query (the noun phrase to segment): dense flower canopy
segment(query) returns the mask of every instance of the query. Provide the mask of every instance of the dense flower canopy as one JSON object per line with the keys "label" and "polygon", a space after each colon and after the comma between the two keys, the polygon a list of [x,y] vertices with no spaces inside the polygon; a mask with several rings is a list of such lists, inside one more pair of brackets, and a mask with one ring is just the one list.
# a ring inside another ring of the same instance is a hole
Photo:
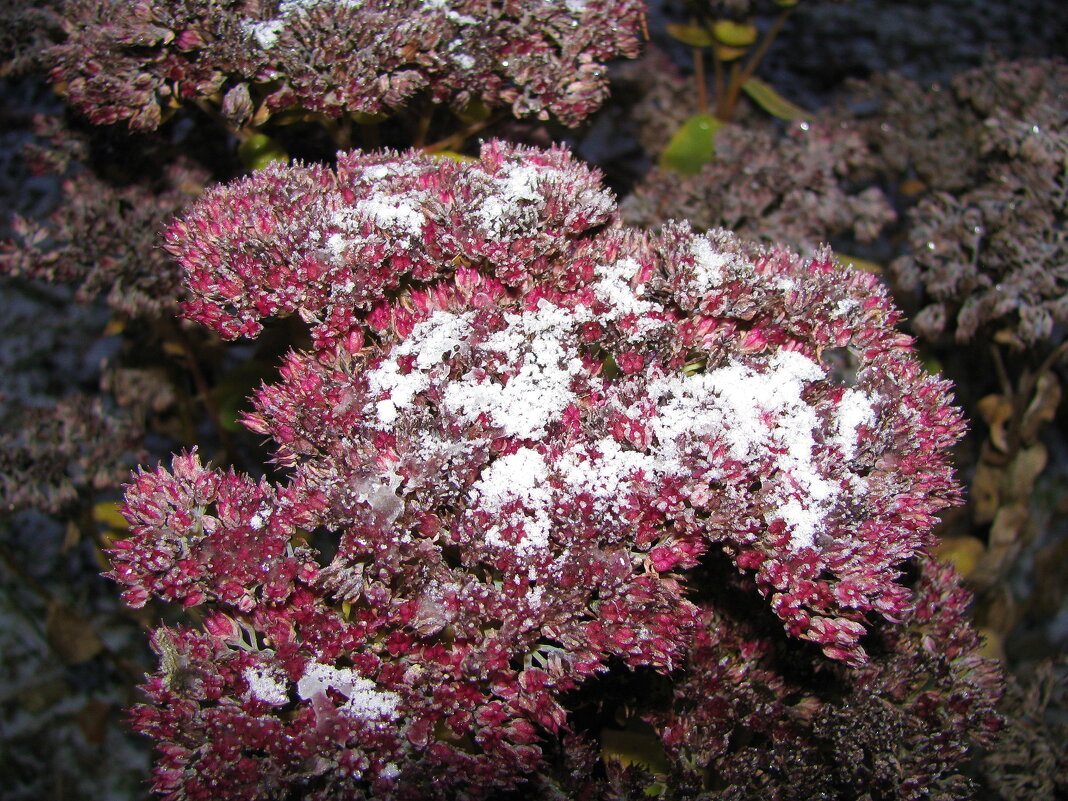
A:
{"label": "dense flower canopy", "polygon": [[[231,797],[480,797],[527,782],[547,793],[549,741],[574,727],[568,700],[599,673],[640,670],[667,678],[682,668],[702,683],[710,621],[728,612],[699,598],[710,560],[728,565],[720,580],[739,584],[755,619],[778,621],[764,636],[819,646],[803,653],[844,673],[873,664],[860,639],[919,614],[899,567],[930,545],[933,514],[958,497],[944,453],[962,431],[945,384],[923,372],[884,292],[871,276],[840,270],[825,252],[808,262],[787,251],[757,249],[722,231],[700,235],[679,223],[649,234],[622,226],[598,176],[565,153],[489,143],[477,162],[458,163],[410,153],[343,154],[336,169],[276,166],[208,193],[167,231],[166,244],[189,274],[189,315],[228,336],[256,335],[265,317],[297,313],[312,325],[313,349],[288,355],[277,381],[259,388],[244,424],[272,440],[282,477],[263,480],[204,467],[195,452],[135,477],[125,500],[133,536],[115,544],[113,574],[134,606],[154,596],[207,609],[206,632],[160,630],[155,639],[165,667],[146,687],[152,703],[135,712],[135,725],[161,742],[156,787],[172,798],[194,797],[223,780]],[[678,738],[691,727],[683,701],[656,723],[681,772],[691,755]],[[984,715],[992,689],[960,677],[962,715]],[[321,564],[310,531],[331,541],[332,559]],[[939,750],[937,776],[960,755]]]}
{"label": "dense flower canopy", "polygon": [[132,129],[155,129],[168,110],[184,102],[222,95],[221,111],[237,125],[245,125],[261,105],[259,116],[294,107],[328,114],[393,112],[421,92],[461,108],[476,100],[491,106],[509,105],[517,116],[555,117],[572,126],[600,105],[607,93],[606,60],[638,54],[645,5],[637,0],[541,0],[521,3],[486,0],[229,0],[171,0],[162,3],[72,0],[63,6],[68,38],[49,52],[53,80],[61,83],[72,104],[99,124],[127,120]]}

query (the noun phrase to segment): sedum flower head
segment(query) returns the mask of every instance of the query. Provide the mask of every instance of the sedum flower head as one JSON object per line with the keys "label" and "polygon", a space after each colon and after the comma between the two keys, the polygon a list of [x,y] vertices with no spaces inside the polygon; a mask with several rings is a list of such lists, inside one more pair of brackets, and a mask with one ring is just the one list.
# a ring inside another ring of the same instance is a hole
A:
{"label": "sedum flower head", "polygon": [[[844,671],[872,664],[860,637],[908,619],[918,608],[898,566],[927,548],[935,512],[957,498],[944,452],[962,433],[942,382],[922,372],[883,291],[870,276],[837,269],[827,252],[808,262],[787,251],[758,250],[723,232],[699,235],[680,223],[651,234],[625,228],[598,177],[565,154],[489,143],[476,163],[458,164],[411,153],[343,154],[336,170],[278,166],[207,194],[167,231],[167,245],[190,276],[189,314],[229,336],[255,335],[264,317],[298,313],[313,326],[313,348],[287,356],[277,381],[256,391],[245,425],[272,440],[284,477],[258,480],[205,467],[194,453],[136,477],[125,499],[133,534],[116,547],[113,574],[134,606],[156,596],[207,609],[206,630],[157,633],[164,669],[147,684],[150,703],[134,711],[135,726],[160,744],[155,785],[173,799],[225,785],[228,797],[483,797],[500,788],[561,786],[545,750],[574,723],[570,705],[597,674],[623,670],[668,677],[694,659],[708,622],[701,575],[710,560],[724,560],[756,617],[773,620],[780,641],[813,644]],[[312,531],[331,541],[329,561],[307,544]]]}
{"label": "sedum flower head", "polygon": [[222,96],[222,111],[243,126],[253,113],[252,94],[271,112],[293,107],[330,114],[391,112],[419,93],[462,107],[476,100],[492,106],[510,106],[517,116],[555,117],[572,126],[600,105],[606,95],[605,60],[637,54],[645,6],[637,0],[542,0],[532,3],[492,3],[481,0],[258,0],[254,2],[177,0],[159,3],[73,0],[64,6],[67,40],[49,51],[53,80],[62,83],[73,105],[99,124],[126,120],[134,129],[156,129],[167,110],[186,101]]}
{"label": "sedum flower head", "polygon": [[1068,321],[1066,246],[1062,233],[1067,211],[1064,176],[1068,163],[1068,107],[1063,92],[1068,66],[1056,59],[997,63],[958,75],[948,87],[921,88],[901,78],[884,78],[869,90],[883,105],[882,114],[872,126],[874,148],[891,169],[912,169],[931,190],[910,213],[908,252],[891,264],[890,273],[901,292],[914,294],[921,306],[913,322],[917,332],[932,341],[950,335],[959,342],[971,341],[980,330],[990,331],[997,340],[1022,348],[1057,336],[1056,327]]}

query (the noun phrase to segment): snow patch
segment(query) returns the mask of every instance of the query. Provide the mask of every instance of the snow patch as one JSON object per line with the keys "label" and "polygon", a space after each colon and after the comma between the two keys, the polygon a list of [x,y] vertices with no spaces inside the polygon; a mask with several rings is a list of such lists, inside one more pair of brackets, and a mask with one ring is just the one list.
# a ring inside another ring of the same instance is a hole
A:
{"label": "snow patch", "polygon": [[[451,352],[464,347],[470,332],[471,311],[459,314],[439,310],[415,326],[407,339],[394,348],[389,358],[367,373],[369,390],[374,394],[389,393],[389,397],[378,401],[376,407],[379,422],[388,426],[396,421],[399,410],[411,407],[417,394],[425,391],[430,385],[431,377]],[[401,374],[400,359],[415,356],[413,369],[406,374]]]}
{"label": "snow patch", "polygon": [[486,354],[501,353],[511,365],[521,360],[519,371],[502,384],[489,377],[480,378],[471,374],[447,384],[444,395],[444,406],[462,419],[472,422],[485,413],[494,426],[500,427],[505,435],[523,438],[542,438],[546,433],[546,426],[558,417],[577,397],[570,387],[573,379],[584,372],[577,350],[563,345],[566,335],[589,316],[585,309],[579,311],[561,308],[543,299],[534,311],[506,315],[507,327],[477,346],[476,350]]}
{"label": "snow patch", "polygon": [[713,249],[711,241],[704,237],[696,237],[693,242],[690,251],[694,258],[694,277],[688,289],[695,294],[703,294],[714,288],[721,286],[725,282],[727,268],[732,265],[732,258],[726,253]]}
{"label": "snow patch", "polygon": [[366,720],[381,720],[392,719],[398,716],[397,708],[401,701],[400,696],[391,692],[378,690],[375,683],[361,676],[352,669],[341,669],[311,661],[306,668],[304,674],[297,684],[297,693],[302,700],[310,700],[317,696],[325,694],[328,689],[333,689],[348,699],[337,711]]}
{"label": "snow patch", "polygon": [[279,706],[288,703],[288,680],[281,668],[269,666],[250,666],[245,668],[242,674],[248,683],[251,695],[257,699],[274,706]]}
{"label": "snow patch", "polygon": [[[478,506],[484,511],[501,515],[501,522],[492,526],[485,534],[485,542],[490,545],[510,549],[522,556],[528,556],[545,550],[549,545],[551,525],[549,513],[554,496],[547,483],[548,466],[543,455],[533,448],[522,448],[494,461],[483,473],[472,489],[478,501]],[[502,527],[522,528],[523,536],[517,544],[510,543],[503,535]],[[510,504],[519,501],[525,512],[506,514],[502,511]]]}
{"label": "snow patch", "polygon": [[651,387],[651,393],[660,397],[659,413],[650,423],[657,440],[662,469],[672,472],[682,472],[681,455],[677,443],[693,435],[721,438],[728,447],[730,458],[747,464],[771,457],[777,479],[769,497],[780,504],[772,519],[782,519],[790,529],[794,548],[814,545],[816,532],[839,490],[837,484],[821,477],[813,456],[816,440],[814,434],[820,423],[815,410],[800,397],[807,383],[824,377],[820,365],[796,351],[780,351],[770,358],[764,372],[736,361],[701,375],[665,377]]}
{"label": "snow patch", "polygon": [[858,444],[858,428],[863,425],[869,427],[874,426],[876,418],[872,401],[865,393],[855,389],[846,389],[838,408],[836,419],[837,431],[833,441],[841,448],[846,459],[854,458]]}

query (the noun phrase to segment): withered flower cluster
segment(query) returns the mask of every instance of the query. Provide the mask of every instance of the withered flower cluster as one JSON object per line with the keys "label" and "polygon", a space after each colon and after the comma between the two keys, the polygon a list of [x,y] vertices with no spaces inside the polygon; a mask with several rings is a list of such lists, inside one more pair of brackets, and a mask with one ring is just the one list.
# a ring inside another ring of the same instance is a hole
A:
{"label": "withered flower cluster", "polygon": [[[189,274],[188,314],[228,337],[257,335],[263,318],[296,313],[312,324],[314,346],[287,356],[278,380],[257,390],[244,424],[273,441],[281,475],[259,479],[207,467],[191,452],[133,478],[124,506],[133,534],[115,544],[112,575],[135,607],[154,596],[202,610],[205,631],[160,629],[153,639],[163,661],[132,721],[157,743],[156,788],[166,798],[484,798],[513,789],[532,797],[637,798],[658,777],[608,760],[607,776],[566,769],[596,751],[598,731],[575,716],[583,695],[602,674],[656,678],[673,686],[667,704],[642,710],[647,733],[663,753],[668,786],[731,799],[773,785],[788,799],[803,767],[810,789],[819,770],[837,776],[824,797],[844,798],[869,771],[889,798],[920,798],[923,785],[946,781],[968,745],[993,729],[998,680],[962,616],[966,598],[945,568],[929,566],[912,588],[899,575],[902,562],[927,553],[935,512],[958,499],[944,452],[962,433],[944,383],[922,372],[885,293],[871,277],[835,267],[826,251],[808,262],[786,251],[759,251],[726,233],[699,235],[681,223],[650,233],[624,227],[598,176],[565,153],[489,143],[474,164],[438,160],[416,153],[341,154],[336,169],[275,166],[209,192],[167,232],[167,246]],[[310,542],[332,542],[327,564]]]}
{"label": "withered flower cluster", "polygon": [[638,53],[645,5],[637,0],[544,0],[500,3],[481,0],[173,0],[152,3],[109,0],[70,0],[64,7],[67,40],[49,51],[53,80],[62,84],[72,104],[99,124],[127,120],[132,129],[155,129],[169,110],[189,100],[218,99],[223,113],[237,126],[279,110],[298,108],[338,116],[352,112],[377,113],[395,110],[420,93],[461,108],[476,100],[491,106],[509,106],[517,116],[555,117],[572,126],[600,105],[606,95],[606,59]]}
{"label": "withered flower cluster", "polygon": [[1068,243],[1064,231],[1068,215],[1068,104],[1064,90],[1068,77],[1068,64],[1037,60],[996,64],[956,76],[948,88],[932,87],[926,90],[900,78],[880,81],[872,92],[885,103],[873,136],[889,167],[910,170],[930,191],[909,214],[909,253],[891,265],[892,276],[902,291],[922,295],[921,308],[913,324],[921,335],[933,339],[950,334],[959,342],[969,341],[983,326],[998,340],[1021,348],[1054,337],[1054,326],[1068,322]]}
{"label": "withered flower cluster", "polygon": [[55,513],[77,500],[81,491],[113,489],[120,484],[138,455],[141,432],[134,420],[105,406],[101,399],[72,394],[49,407],[24,406],[8,400],[0,405],[4,420],[0,433],[0,509],[7,513],[29,509]]}
{"label": "withered flower cluster", "polygon": [[109,159],[92,152],[93,141],[86,133],[69,127],[59,118],[40,117],[35,120],[38,142],[27,147],[27,159],[38,172],[63,176],[60,200],[54,212],[42,221],[15,216],[12,220],[13,238],[0,243],[0,272],[63,284],[77,284],[76,300],[86,303],[102,293],[112,308],[126,316],[157,315],[174,312],[181,289],[181,271],[159,246],[158,231],[176,213],[200,193],[209,176],[205,169],[186,157],[166,158],[160,148],[148,146],[131,169],[129,153],[114,152]]}
{"label": "withered flower cluster", "polygon": [[895,212],[877,186],[863,186],[862,177],[870,176],[874,162],[860,128],[849,120],[792,124],[783,135],[759,128],[759,123],[726,126],[716,133],[716,157],[692,177],[655,166],[623,203],[623,216],[630,224],[647,226],[671,219],[685,219],[702,229],[725,228],[743,236],[773,244],[785,244],[810,255],[833,237],[845,234],[865,244],[876,239],[887,224],[894,222]]}
{"label": "withered flower cluster", "polygon": [[62,23],[57,8],[63,0],[0,0],[0,77],[23,74],[39,68],[42,51],[62,38]]}

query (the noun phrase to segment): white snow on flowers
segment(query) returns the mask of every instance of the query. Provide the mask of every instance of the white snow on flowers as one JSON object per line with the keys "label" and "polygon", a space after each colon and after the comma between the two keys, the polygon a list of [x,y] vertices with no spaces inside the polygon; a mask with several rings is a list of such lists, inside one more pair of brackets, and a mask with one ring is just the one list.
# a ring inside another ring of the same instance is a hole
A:
{"label": "white snow on flowers", "polygon": [[516,230],[524,231],[535,228],[546,203],[544,192],[539,189],[539,179],[548,171],[529,164],[513,163],[505,166],[500,175],[494,177],[482,202],[474,211],[484,230],[489,234],[495,236]]}
{"label": "white snow on flowers", "polygon": [[[432,378],[447,370],[444,360],[452,351],[466,347],[471,331],[470,325],[472,313],[455,314],[438,310],[428,319],[417,324],[407,339],[394,349],[392,356],[367,374],[370,390],[377,393],[388,392],[390,396],[377,402],[377,415],[380,422],[389,425],[396,421],[398,409],[410,408],[416,395],[428,389]],[[413,368],[407,373],[401,373],[400,360],[406,357],[414,357]]]}
{"label": "white snow on flowers", "polygon": [[[498,430],[492,434],[521,440],[520,447],[488,464],[470,490],[471,509],[489,513],[493,522],[485,532],[486,543],[528,555],[546,550],[554,531],[553,513],[562,500],[585,494],[608,519],[621,509],[633,491],[668,476],[684,476],[696,450],[725,447],[727,463],[702,468],[711,480],[719,468],[725,477],[740,465],[765,478],[762,497],[767,520],[785,522],[793,548],[814,546],[827,514],[833,510],[843,483],[831,474],[840,459],[819,461],[819,449],[837,446],[847,461],[855,456],[859,429],[876,421],[871,398],[860,389],[846,388],[828,424],[802,396],[809,384],[825,379],[824,367],[798,351],[782,350],[743,362],[735,359],[700,374],[653,375],[646,380],[644,405],[629,406],[611,400],[620,386],[641,378],[628,378],[605,388],[611,404],[650,432],[649,445],[641,450],[608,436],[573,444],[549,457],[548,428],[598,380],[591,376],[579,353],[578,327],[595,319],[588,306],[563,307],[543,299],[533,308],[503,314],[504,327],[476,341],[472,313],[433,312],[368,377],[379,426],[389,427],[434,383],[441,413]],[[635,286],[639,263],[626,259],[599,268],[593,294],[610,307],[595,320],[616,323],[632,342],[665,322],[666,309],[642,296],[642,286]],[[458,377],[445,358],[461,353],[472,367]],[[701,259],[710,271],[720,263],[711,246]],[[412,366],[402,375],[401,362]]]}
{"label": "white snow on flowers", "polygon": [[304,674],[297,683],[297,695],[304,700],[310,700],[332,688],[347,699],[337,711],[366,720],[386,720],[395,718],[401,699],[396,693],[380,690],[374,682],[361,676],[350,668],[337,668],[316,662],[309,662]]}
{"label": "white snow on flowers", "polygon": [[364,4],[364,0],[281,0],[278,7],[277,17],[254,23],[250,22],[245,24],[245,31],[253,36],[261,49],[268,50],[275,46],[282,31],[287,27],[287,23],[294,17],[320,5],[333,6],[358,7]]}
{"label": "white snow on flowers", "polygon": [[476,347],[477,353],[484,361],[496,357],[515,364],[519,356],[519,369],[503,384],[491,379],[483,380],[471,375],[448,383],[445,388],[444,407],[466,421],[474,421],[485,415],[493,426],[499,427],[505,435],[526,439],[544,437],[548,424],[557,418],[577,398],[571,387],[572,380],[584,372],[576,347],[568,335],[589,314],[583,315],[584,309],[574,310],[561,308],[543,299],[535,310],[505,315],[507,327]]}
{"label": "white snow on flowers", "polygon": [[778,472],[771,496],[779,505],[775,515],[790,527],[793,547],[813,546],[820,523],[836,497],[838,484],[821,476],[812,454],[816,444],[813,432],[821,425],[815,410],[800,397],[808,382],[824,378],[823,369],[808,357],[793,351],[778,351],[768,360],[763,372],[736,361],[702,374],[666,377],[650,384],[650,395],[660,399],[657,417],[650,421],[658,443],[659,460],[667,472],[679,472],[682,468],[678,444],[690,436],[707,436],[725,441],[730,459],[747,464],[773,458]]}
{"label": "white snow on flowers", "polygon": [[288,681],[282,670],[275,666],[249,666],[244,669],[243,675],[249,685],[251,695],[255,698],[274,706],[285,705],[288,701]]}
{"label": "white snow on flowers", "polygon": [[846,389],[838,408],[837,419],[837,431],[834,440],[841,448],[846,459],[851,459],[855,456],[858,443],[858,429],[861,425],[872,427],[875,423],[875,415],[872,398],[855,389]]}

